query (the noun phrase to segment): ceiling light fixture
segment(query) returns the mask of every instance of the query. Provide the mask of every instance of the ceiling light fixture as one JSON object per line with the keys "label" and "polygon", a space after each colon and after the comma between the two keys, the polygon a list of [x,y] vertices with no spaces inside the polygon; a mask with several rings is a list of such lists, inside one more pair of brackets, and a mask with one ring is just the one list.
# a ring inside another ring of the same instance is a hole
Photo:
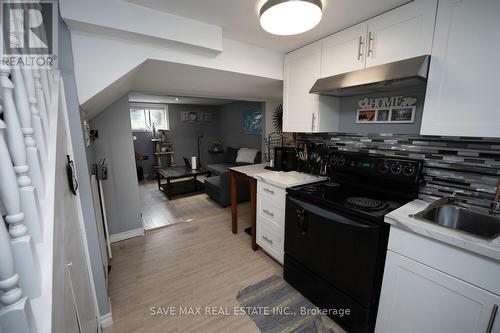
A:
{"label": "ceiling light fixture", "polygon": [[260,23],[263,29],[270,33],[278,35],[293,35],[302,33],[312,29],[320,22],[322,15],[322,4],[321,0],[268,0],[262,7],[260,11]]}

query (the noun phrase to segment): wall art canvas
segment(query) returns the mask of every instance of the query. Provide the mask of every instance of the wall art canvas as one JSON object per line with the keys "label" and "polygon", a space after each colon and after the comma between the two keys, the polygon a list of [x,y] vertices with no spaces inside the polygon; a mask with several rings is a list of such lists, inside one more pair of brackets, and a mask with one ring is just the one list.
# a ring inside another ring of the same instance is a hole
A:
{"label": "wall art canvas", "polygon": [[262,112],[260,111],[245,111],[244,114],[244,133],[247,134],[261,134],[262,132],[263,119]]}

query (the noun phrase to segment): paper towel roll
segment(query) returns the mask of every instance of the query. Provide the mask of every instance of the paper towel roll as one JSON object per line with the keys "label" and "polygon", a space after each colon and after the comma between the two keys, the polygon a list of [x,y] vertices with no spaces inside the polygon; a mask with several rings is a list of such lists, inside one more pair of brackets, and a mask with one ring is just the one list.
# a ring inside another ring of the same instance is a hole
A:
{"label": "paper towel roll", "polygon": [[197,158],[198,157],[195,156],[191,157],[191,164],[192,170],[196,170],[197,168]]}

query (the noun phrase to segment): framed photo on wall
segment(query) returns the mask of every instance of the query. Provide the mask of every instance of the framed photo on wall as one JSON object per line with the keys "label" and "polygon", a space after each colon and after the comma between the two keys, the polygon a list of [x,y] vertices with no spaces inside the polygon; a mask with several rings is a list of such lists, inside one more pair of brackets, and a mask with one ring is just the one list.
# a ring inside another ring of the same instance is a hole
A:
{"label": "framed photo on wall", "polygon": [[360,100],[358,104],[360,108],[357,110],[356,123],[363,123],[367,124],[372,123],[414,123],[415,118],[417,98],[411,97],[396,96],[392,97],[366,98]]}

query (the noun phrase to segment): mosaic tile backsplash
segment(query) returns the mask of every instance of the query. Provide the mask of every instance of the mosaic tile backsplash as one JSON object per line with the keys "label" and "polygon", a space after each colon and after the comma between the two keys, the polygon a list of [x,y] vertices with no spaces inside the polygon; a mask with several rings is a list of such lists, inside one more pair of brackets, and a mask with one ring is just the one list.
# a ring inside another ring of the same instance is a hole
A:
{"label": "mosaic tile backsplash", "polygon": [[497,184],[500,179],[500,139],[465,138],[391,134],[377,134],[373,135],[328,133],[330,134],[297,134],[297,143],[309,142],[326,144],[329,148],[335,150],[360,152],[412,158],[424,160],[424,180],[420,187],[419,198],[429,202],[448,196],[455,192],[458,199],[471,208],[482,211],[487,211],[496,191]]}

